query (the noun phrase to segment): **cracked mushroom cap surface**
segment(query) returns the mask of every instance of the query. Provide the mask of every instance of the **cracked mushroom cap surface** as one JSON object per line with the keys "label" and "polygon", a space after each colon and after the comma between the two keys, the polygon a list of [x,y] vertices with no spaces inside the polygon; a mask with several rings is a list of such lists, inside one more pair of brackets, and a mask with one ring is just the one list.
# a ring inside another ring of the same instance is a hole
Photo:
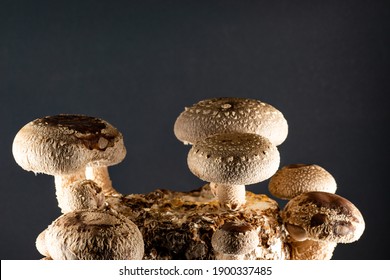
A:
{"label": "cracked mushroom cap surface", "polygon": [[286,120],[281,112],[269,104],[254,99],[227,97],[214,98],[201,101],[190,107],[186,107],[184,111],[178,117],[174,125],[174,133],[178,139],[186,144],[193,144],[202,139],[215,134],[228,133],[251,133],[258,134],[267,138],[276,146],[284,142],[288,133],[288,125]]}
{"label": "cracked mushroom cap surface", "polygon": [[331,174],[323,168],[314,164],[292,164],[283,167],[274,174],[270,179],[268,187],[271,194],[279,198],[288,200],[303,193],[313,191],[322,191],[332,193],[336,193],[337,185],[335,180]]}
{"label": "cracked mushroom cap surface", "polygon": [[341,243],[350,243],[359,239],[363,233],[365,228],[365,223],[362,215],[355,205],[348,200],[338,195],[325,192],[308,192],[300,195],[294,198],[287,203],[281,215],[286,228],[292,238],[297,241],[302,241],[307,239],[321,241],[325,241]]}
{"label": "cracked mushroom cap surface", "polygon": [[237,221],[233,221],[231,222],[227,222],[220,228],[215,231],[213,235],[211,240],[213,249],[217,252],[222,254],[231,255],[244,255],[249,253],[257,247],[259,243],[259,237],[257,231],[252,228],[248,223]]}
{"label": "cracked mushroom cap surface", "polygon": [[80,210],[67,213],[56,219],[46,230],[44,234],[46,249],[52,259],[63,260],[107,260],[142,259],[144,252],[144,246],[142,234],[134,223],[124,216],[110,211],[98,210]]}
{"label": "cracked mushroom cap surface", "polygon": [[214,135],[199,141],[191,148],[188,154],[187,160],[189,168],[193,174],[203,180],[220,184],[235,185],[245,185],[257,183],[265,180],[272,176],[278,168],[280,160],[278,149],[266,138],[256,134],[242,133],[235,133],[231,134],[222,134]]}
{"label": "cracked mushroom cap surface", "polygon": [[95,165],[108,166],[116,164],[122,161],[126,155],[126,151],[121,133],[109,123],[98,118],[81,115],[68,115],[64,114],[60,115],[43,117],[30,122],[20,129],[16,135],[13,142],[12,150],[15,160],[23,169],[37,173],[43,173],[51,175],[58,175],[75,173],[89,165]]}

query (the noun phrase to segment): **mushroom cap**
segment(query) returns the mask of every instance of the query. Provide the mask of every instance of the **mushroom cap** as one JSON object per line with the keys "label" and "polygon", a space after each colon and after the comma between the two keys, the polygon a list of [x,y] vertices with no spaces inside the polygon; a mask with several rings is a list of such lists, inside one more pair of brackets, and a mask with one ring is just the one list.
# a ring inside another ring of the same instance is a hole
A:
{"label": "mushroom cap", "polygon": [[242,133],[233,133],[231,134],[217,134],[196,142],[189,151],[187,160],[189,168],[193,174],[206,181],[220,184],[241,185],[253,184],[267,179],[273,175],[278,168],[280,160],[278,149],[266,138],[256,134]]}
{"label": "mushroom cap", "polygon": [[290,199],[305,192],[316,191],[323,191],[331,193],[336,193],[337,185],[335,180],[331,174],[323,168],[314,164],[292,164],[283,167],[274,174],[271,178],[268,186],[270,193],[276,197],[289,200]]}
{"label": "mushroom cap", "polygon": [[65,213],[77,210],[88,209],[97,209],[103,207],[105,203],[105,198],[104,194],[101,189],[94,181],[90,180],[79,180],[64,188],[57,188],[56,193],[59,203],[59,205],[63,213]]}
{"label": "mushroom cap", "polygon": [[174,133],[178,139],[186,144],[188,143],[193,144],[202,139],[215,134],[228,133],[251,133],[258,134],[267,138],[276,146],[282,143],[286,139],[288,132],[288,124],[282,113],[272,106],[263,102],[257,100],[242,98],[223,97],[204,100],[197,103],[190,107],[186,108],[178,117],[174,125]]}
{"label": "mushroom cap", "polygon": [[311,240],[305,240],[303,241],[294,241],[290,243],[291,247],[291,259],[296,260],[329,260],[332,258],[334,250],[338,243],[334,242],[317,241]]}
{"label": "mushroom cap", "polygon": [[365,228],[365,223],[362,215],[355,205],[348,200],[338,195],[325,192],[306,192],[294,198],[287,203],[281,214],[286,228],[294,240],[301,241],[308,239],[320,241],[325,241],[341,243],[350,243],[358,240],[363,233]]}
{"label": "mushroom cap", "polygon": [[239,221],[233,221],[231,222],[227,222],[220,228],[215,231],[212,237],[211,243],[214,250],[219,253],[230,255],[243,255],[249,253],[257,247],[259,243],[259,237],[257,231],[252,228],[248,223]]}
{"label": "mushroom cap", "polygon": [[52,175],[72,174],[89,165],[101,165],[108,166],[116,164],[122,161],[126,154],[122,135],[119,131],[106,121],[93,117],[81,115],[65,115],[60,115],[43,117],[30,122],[20,129],[16,135],[13,142],[12,151],[16,162],[25,170]]}
{"label": "mushroom cap", "polygon": [[123,215],[107,211],[94,209],[96,210],[80,210],[71,212],[64,214],[55,220],[47,229],[45,235],[45,239],[46,247],[51,258],[62,260],[109,260],[132,259],[142,259],[144,252],[144,246],[142,234],[134,223]]}
{"label": "mushroom cap", "polygon": [[49,257],[50,255],[46,246],[45,238],[46,230],[46,229],[40,233],[36,239],[36,242],[35,242],[38,252],[44,256]]}

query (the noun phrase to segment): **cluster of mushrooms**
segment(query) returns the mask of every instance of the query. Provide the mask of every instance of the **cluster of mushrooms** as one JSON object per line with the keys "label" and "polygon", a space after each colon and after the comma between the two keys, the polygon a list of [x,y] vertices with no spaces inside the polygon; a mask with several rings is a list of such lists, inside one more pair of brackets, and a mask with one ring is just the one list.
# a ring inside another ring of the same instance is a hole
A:
{"label": "cluster of mushrooms", "polygon": [[[365,226],[364,219],[359,211],[351,202],[335,193],[337,185],[332,175],[323,168],[314,164],[290,164],[279,169],[280,157],[277,146],[283,143],[288,133],[288,125],[282,113],[272,106],[257,100],[241,98],[215,98],[201,101],[185,109],[176,120],[174,130],[176,137],[185,144],[191,145],[187,160],[190,171],[208,184],[195,191],[183,193],[160,190],[147,194],[122,195],[115,190],[109,177],[108,166],[120,163],[126,155],[122,134],[108,122],[97,118],[81,115],[61,115],[44,117],[33,121],[22,127],[15,137],[12,149],[15,160],[24,170],[54,175],[58,204],[63,214],[50,224],[37,238],[36,247],[45,259],[285,259],[330,259],[337,244],[355,242],[363,234]],[[283,209],[279,209],[276,202],[264,195],[257,195],[245,190],[245,186],[267,180],[270,193],[277,198],[289,200]]]}

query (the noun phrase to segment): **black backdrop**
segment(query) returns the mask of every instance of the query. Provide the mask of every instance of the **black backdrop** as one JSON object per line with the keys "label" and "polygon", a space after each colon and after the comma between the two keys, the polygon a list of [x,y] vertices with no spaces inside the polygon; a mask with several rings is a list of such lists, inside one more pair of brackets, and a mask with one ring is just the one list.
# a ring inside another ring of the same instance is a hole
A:
{"label": "black backdrop", "polygon": [[[0,259],[37,259],[41,257],[35,248],[35,237],[60,214],[56,203],[52,177],[24,171],[13,160],[11,149],[13,137],[24,124],[39,117],[61,113],[79,113],[104,118],[122,131],[128,152],[124,162],[109,169],[115,186],[121,193],[144,193],[159,188],[191,190],[204,184],[189,172],[186,163],[188,148],[175,139],[173,132],[174,121],[184,107],[206,98],[227,96],[255,98],[271,104],[283,112],[289,124],[289,137],[279,148],[281,155],[281,166],[292,163],[317,163],[334,175],[338,184],[338,193],[355,203],[364,215],[367,229],[359,242],[337,246],[334,259],[386,259],[389,248],[386,231],[389,221],[388,163],[389,147],[387,138],[389,115],[387,96],[389,89],[389,6],[383,1],[65,1],[2,1],[0,5],[0,83],[1,108],[0,167],[1,206]],[[250,191],[268,193],[266,182],[247,187]]]}

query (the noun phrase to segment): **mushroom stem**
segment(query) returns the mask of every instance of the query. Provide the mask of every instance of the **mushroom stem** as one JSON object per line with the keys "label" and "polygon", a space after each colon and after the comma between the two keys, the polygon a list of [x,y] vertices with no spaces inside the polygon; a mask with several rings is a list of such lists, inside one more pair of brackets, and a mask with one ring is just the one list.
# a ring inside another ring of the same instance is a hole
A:
{"label": "mushroom stem", "polygon": [[86,169],[85,174],[87,179],[94,181],[98,186],[102,188],[104,195],[118,195],[119,193],[113,188],[111,179],[110,178],[107,166],[87,166]]}
{"label": "mushroom stem", "polygon": [[58,205],[63,213],[68,204],[67,197],[62,194],[66,193],[66,188],[70,187],[74,182],[85,179],[85,171],[83,170],[79,170],[81,171],[65,175],[55,175],[54,177],[55,181],[56,195],[58,201]]}
{"label": "mushroom stem", "polygon": [[236,210],[246,203],[246,196],[245,185],[237,185],[221,184],[211,183],[211,185],[216,187],[216,195],[222,207],[232,210]]}

